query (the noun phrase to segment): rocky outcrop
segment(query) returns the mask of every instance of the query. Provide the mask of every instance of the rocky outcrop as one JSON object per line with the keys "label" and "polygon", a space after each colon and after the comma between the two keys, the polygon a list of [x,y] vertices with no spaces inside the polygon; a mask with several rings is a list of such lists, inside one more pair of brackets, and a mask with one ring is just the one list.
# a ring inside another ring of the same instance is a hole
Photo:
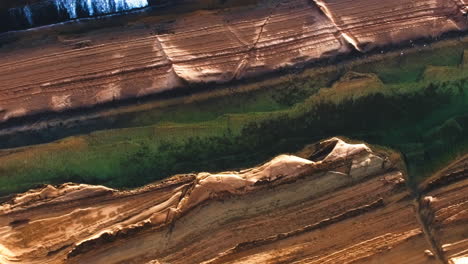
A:
{"label": "rocky outcrop", "polygon": [[[383,4],[372,0],[347,1],[341,0],[295,0],[279,1],[258,1],[255,6],[244,7],[240,6],[217,10],[188,12],[172,17],[160,15],[136,18],[127,28],[121,27],[86,31],[86,22],[78,29],[85,33],[56,36],[57,32],[50,28],[37,29],[30,32],[14,33],[11,42],[0,49],[0,121],[44,112],[74,109],[127,98],[133,98],[187,86],[187,83],[226,82],[270,72],[286,67],[300,66],[306,63],[347,53],[354,50],[364,52],[374,47],[388,45],[430,36],[437,36],[445,32],[465,30],[467,25],[464,16],[466,5],[462,0],[388,1]],[[42,38],[30,45],[23,42],[42,33],[52,39],[45,42]]]}
{"label": "rocky outcrop", "polygon": [[[193,82],[227,81],[274,70],[282,67],[312,60],[349,51],[344,39],[338,36],[338,32],[324,15],[312,4],[307,1],[274,1],[266,8],[241,11],[243,15],[226,11],[221,13],[202,13],[187,17],[183,20],[177,21],[165,29],[172,33],[159,36],[163,50],[172,61],[175,72],[186,81]],[[201,33],[197,28],[205,28]]]}
{"label": "rocky outcrop", "polygon": [[465,13],[466,3],[459,1],[424,0],[420,1],[403,0],[379,2],[378,5],[375,0],[362,0],[356,1],[348,0],[314,0],[335,25],[342,35],[358,50],[363,51],[379,46],[400,43],[403,41],[410,41],[425,37],[435,37],[445,32],[463,30],[467,28],[466,20],[462,17]]}
{"label": "rocky outcrop", "polygon": [[423,194],[420,199],[420,202],[424,218],[434,242],[440,249],[440,255],[444,262],[454,264],[465,263],[468,259],[468,231],[467,227],[468,223],[468,156],[465,155],[454,162],[442,170],[436,175],[425,182],[420,187]]}
{"label": "rocky outcrop", "polygon": [[[397,154],[386,151],[372,149],[363,144],[349,144],[336,137],[307,147],[297,155],[281,155],[262,165],[251,169],[214,174],[208,173],[175,176],[162,182],[131,191],[118,191],[98,186],[67,184],[56,187],[49,186],[19,195],[0,206],[0,257],[3,263],[273,263],[440,263],[432,242],[433,236],[425,234],[428,229],[420,223],[418,208],[405,184],[403,165]],[[458,235],[446,233],[447,244]]]}

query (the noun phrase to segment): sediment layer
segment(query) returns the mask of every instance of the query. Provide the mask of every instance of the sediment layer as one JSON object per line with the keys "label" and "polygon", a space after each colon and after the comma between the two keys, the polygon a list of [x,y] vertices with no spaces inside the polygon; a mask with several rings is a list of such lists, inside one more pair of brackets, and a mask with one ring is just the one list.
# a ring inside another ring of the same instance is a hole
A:
{"label": "sediment layer", "polygon": [[[376,47],[400,43],[426,37],[435,37],[450,31],[464,31],[467,26],[464,16],[466,5],[463,1],[439,0],[412,1],[406,0],[388,1],[383,4],[372,0],[346,1],[326,1],[291,0],[287,1],[263,1],[254,6],[185,13],[172,18],[151,17],[129,26],[135,29],[113,28],[108,33],[90,31],[85,33],[56,36],[56,40],[47,41],[31,46],[18,45],[14,42],[0,49],[0,122],[41,112],[60,111],[90,106],[111,101],[138,97],[176,88],[187,87],[188,83],[223,82],[259,75],[287,67],[298,66],[320,59],[334,57],[356,50],[363,52]],[[37,29],[30,34],[37,34],[48,29]]]}
{"label": "sediment layer", "polygon": [[439,173],[422,184],[420,188],[423,193],[419,201],[423,210],[423,215],[432,237],[440,250],[441,257],[445,263],[465,263],[468,259],[468,231],[467,227],[468,223],[468,155],[465,155],[442,170]]}
{"label": "sediment layer", "polygon": [[[174,176],[162,182],[131,191],[119,191],[99,186],[68,184],[55,187],[49,186],[18,195],[0,207],[0,256],[3,263],[244,263],[439,263],[432,239],[439,241],[435,245],[459,240],[459,232],[444,231],[441,241],[438,234],[425,234],[426,230],[438,229],[440,225],[428,228],[420,222],[432,224],[420,211],[405,183],[402,163],[397,155],[370,148],[364,144],[349,144],[336,137],[307,147],[297,155],[281,155],[262,165],[251,169],[214,174],[204,173]],[[462,229],[464,225],[445,221],[445,226]],[[450,209],[452,215],[463,214],[463,210],[444,206]],[[450,186],[440,186],[453,190],[453,197],[463,195]],[[457,242],[461,249],[467,247]]]}

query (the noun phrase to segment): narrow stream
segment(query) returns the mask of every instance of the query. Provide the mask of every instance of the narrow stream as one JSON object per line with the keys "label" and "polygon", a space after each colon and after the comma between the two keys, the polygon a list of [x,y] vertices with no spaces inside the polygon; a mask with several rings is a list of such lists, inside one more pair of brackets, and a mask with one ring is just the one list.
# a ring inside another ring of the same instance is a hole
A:
{"label": "narrow stream", "polygon": [[26,29],[46,25],[82,18],[92,17],[118,13],[147,7],[149,5],[148,0],[46,0],[35,2],[28,5],[14,7],[7,9],[0,9],[0,33],[9,31]]}

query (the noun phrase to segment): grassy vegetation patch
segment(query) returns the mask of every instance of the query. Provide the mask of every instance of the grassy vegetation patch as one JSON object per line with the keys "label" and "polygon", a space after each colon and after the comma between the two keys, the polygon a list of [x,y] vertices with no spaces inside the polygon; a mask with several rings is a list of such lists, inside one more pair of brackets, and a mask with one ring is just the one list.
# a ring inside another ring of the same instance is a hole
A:
{"label": "grassy vegetation patch", "polygon": [[136,187],[174,174],[204,171],[218,171],[250,167],[279,154],[298,151],[305,145],[331,136],[343,136],[395,149],[401,151],[406,159],[412,183],[416,183],[468,149],[468,71],[462,66],[463,45],[457,42],[453,48],[445,47],[429,51],[412,53],[404,57],[396,56],[363,64],[350,64],[311,74],[307,70],[302,73],[281,77],[281,81],[258,84],[260,88],[189,103],[125,113],[115,117],[109,129],[69,138],[46,144],[0,151],[0,195],[22,191],[43,183],[59,183],[70,181],[104,185],[121,188]]}

